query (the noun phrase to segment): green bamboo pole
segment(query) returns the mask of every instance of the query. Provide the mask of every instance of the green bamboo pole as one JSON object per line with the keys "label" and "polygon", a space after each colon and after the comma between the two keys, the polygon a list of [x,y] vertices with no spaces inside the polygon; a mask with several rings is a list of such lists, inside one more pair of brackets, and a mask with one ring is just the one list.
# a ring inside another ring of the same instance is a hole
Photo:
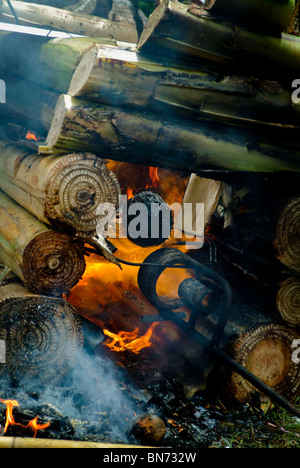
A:
{"label": "green bamboo pole", "polygon": [[296,76],[300,76],[300,38],[284,35],[277,37],[251,31],[220,19],[213,18],[207,14],[203,16],[198,16],[192,13],[186,5],[168,0],[164,0],[156,9],[150,17],[138,43],[138,49],[148,53],[160,55],[168,55],[194,62],[199,61],[222,66],[222,70],[226,66],[241,74],[246,71],[261,76],[266,76],[273,80],[281,79],[287,82],[289,86]]}
{"label": "green bamboo pole", "polygon": [[115,106],[127,106],[159,113],[163,112],[167,114],[195,119],[202,117],[232,121],[236,124],[248,123],[264,124],[272,126],[289,126],[299,128],[300,114],[296,107],[292,107],[291,92],[283,89],[280,84],[266,80],[262,80],[249,76],[224,76],[220,78],[220,73],[203,69],[191,70],[163,64],[163,60],[155,60],[141,54],[107,45],[99,45],[97,56],[92,48],[85,52],[73,75],[68,94],[77,97],[87,100]]}
{"label": "green bamboo pole", "polygon": [[[10,73],[15,76],[61,93],[68,91],[74,70],[77,66],[84,51],[95,45],[96,40],[92,38],[61,38],[49,39],[45,37],[20,33],[12,33],[5,31],[0,31],[0,73]],[[107,40],[108,44],[112,41]]]}
{"label": "green bamboo pole", "polygon": [[286,141],[278,142],[240,128],[208,122],[194,123],[168,119],[153,114],[133,112],[106,106],[96,105],[64,95],[58,101],[45,145],[39,147],[39,152],[45,154],[65,152],[72,150],[87,150],[106,158],[153,166],[165,167],[192,172],[209,169],[256,172],[300,171],[300,147],[291,148]]}

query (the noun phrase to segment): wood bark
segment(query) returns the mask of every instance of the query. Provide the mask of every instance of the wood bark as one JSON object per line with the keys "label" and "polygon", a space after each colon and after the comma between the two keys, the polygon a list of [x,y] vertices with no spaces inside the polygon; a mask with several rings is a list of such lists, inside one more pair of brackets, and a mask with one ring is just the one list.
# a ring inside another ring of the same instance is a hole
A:
{"label": "wood bark", "polygon": [[0,261],[11,269],[25,284],[31,290],[36,293],[59,297],[69,292],[71,288],[77,284],[85,270],[85,263],[82,245],[74,241],[66,234],[54,231],[49,228],[2,192],[0,192],[0,212],[1,216],[0,235]]}
{"label": "wood bark", "polygon": [[36,295],[25,289],[21,283],[16,280],[6,286],[0,286],[0,339],[5,342],[5,350],[6,360],[5,364],[0,364],[0,375],[7,374],[17,380],[27,379],[47,383],[57,381],[67,372],[71,369],[75,362],[78,352],[83,348],[83,334],[81,320],[74,308],[64,299]]}
{"label": "wood bark", "polygon": [[236,124],[265,124],[271,126],[278,126],[299,128],[300,116],[298,106],[292,106],[290,90],[284,90],[279,83],[243,76],[225,76],[221,78],[219,73],[213,71],[209,72],[200,66],[195,70],[190,70],[173,65],[164,65],[162,60],[155,60],[141,54],[104,44],[99,46],[97,56],[92,49],[84,54],[73,76],[68,93],[73,97],[79,97],[86,100],[114,106],[126,106],[139,109],[146,109],[151,112],[161,113],[193,119],[207,118],[231,121]]}
{"label": "wood bark", "polygon": [[45,145],[39,145],[39,152],[43,154],[60,153],[72,150],[81,151],[91,151],[100,156],[112,159],[156,167],[164,167],[196,173],[203,169],[214,169],[253,172],[300,171],[299,158],[299,149],[295,148],[291,149],[286,146],[288,142],[280,142],[263,141],[265,136],[256,136],[246,130],[238,129],[228,126],[220,126],[214,123],[200,122],[196,124],[162,118],[158,119],[156,114],[131,112],[117,108],[95,105],[63,95],[58,102]]}
{"label": "wood bark", "polygon": [[[101,217],[97,211],[100,203],[108,203],[117,210],[121,191],[118,181],[114,173],[108,170],[104,161],[90,153],[76,153],[60,156],[52,156],[44,157],[0,141],[0,188],[9,196],[44,223],[50,224],[54,227],[63,229],[79,238],[87,241],[97,235],[96,229]],[[106,215],[114,216],[114,210]]]}
{"label": "wood bark", "polygon": [[184,60],[206,62],[213,65],[234,70],[240,74],[247,71],[251,73],[253,69],[257,70],[257,74],[272,79],[281,79],[289,85],[300,72],[299,57],[300,41],[296,38],[289,36],[276,37],[250,31],[234,24],[210,17],[207,13],[200,17],[189,11],[189,7],[177,2],[166,0],[159,5],[149,18],[138,44],[138,49],[151,54],[166,55],[171,55]]}
{"label": "wood bark", "polygon": [[[64,31],[90,37],[101,38],[111,38],[118,41],[136,44],[138,39],[136,29],[133,25],[114,21],[107,19],[96,17],[85,13],[76,8],[72,10],[61,9],[45,5],[41,5],[37,4],[18,1],[11,1],[13,7],[18,17],[20,24],[27,26],[40,26],[52,28],[60,31]],[[14,18],[10,9],[5,1],[0,10],[0,20],[6,22],[15,22]],[[79,2],[82,5],[88,2]]]}

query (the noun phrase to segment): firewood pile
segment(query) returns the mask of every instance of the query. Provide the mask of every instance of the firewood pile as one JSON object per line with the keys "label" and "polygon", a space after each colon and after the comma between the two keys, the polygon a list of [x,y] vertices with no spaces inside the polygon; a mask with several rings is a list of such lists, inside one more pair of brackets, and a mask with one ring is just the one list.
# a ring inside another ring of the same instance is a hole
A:
{"label": "firewood pile", "polygon": [[[65,1],[32,3],[0,0],[0,18],[9,28],[0,28],[0,78],[5,82],[6,102],[0,105],[0,242],[1,281],[4,285],[12,272],[23,284],[14,283],[0,287],[0,339],[5,341],[10,336],[9,366],[14,374],[18,361],[23,373],[39,374],[45,362],[48,377],[59,361],[58,377],[71,367],[77,349],[83,346],[83,332],[77,313],[66,298],[85,273],[87,246],[97,250],[107,261],[120,266],[108,242],[96,232],[101,218],[97,208],[104,202],[113,206],[111,217],[118,211],[122,187],[116,175],[108,166],[108,160],[173,170],[197,178],[199,184],[192,201],[202,200],[206,191],[200,184],[219,183],[206,225],[206,236],[219,254],[211,267],[227,278],[236,293],[258,311],[242,319],[235,310],[227,329],[227,343],[238,334],[231,351],[235,359],[285,397],[294,402],[300,394],[300,369],[292,360],[292,345],[299,338],[300,316],[300,181],[300,106],[293,83],[300,75],[300,43],[296,28],[299,5],[292,0],[253,2],[246,0],[209,0],[186,4],[180,1],[160,0],[148,19],[133,7],[129,16],[114,2],[110,13],[105,2],[90,1],[82,2]],[[239,375],[233,374],[230,381],[231,391],[239,401],[248,401],[256,390]],[[201,262],[206,256],[207,244],[193,255]],[[48,332],[62,346],[47,348]],[[20,361],[29,349],[38,349],[26,363]],[[18,32],[19,26],[34,27],[34,31]],[[31,333],[25,337],[28,321],[33,322]],[[64,345],[70,354],[63,354]]]}

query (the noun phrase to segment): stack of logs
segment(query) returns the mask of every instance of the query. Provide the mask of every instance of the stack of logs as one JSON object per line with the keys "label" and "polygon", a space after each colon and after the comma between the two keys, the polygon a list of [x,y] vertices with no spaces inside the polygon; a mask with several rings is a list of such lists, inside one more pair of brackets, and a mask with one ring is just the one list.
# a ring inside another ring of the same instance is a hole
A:
{"label": "stack of logs", "polygon": [[[1,21],[13,23],[16,15],[19,24],[56,29],[75,37],[46,37],[37,29],[34,34],[0,31],[0,74],[6,85],[6,104],[1,106],[0,179],[1,240],[0,262],[17,275],[33,293],[58,300],[76,284],[84,271],[84,243],[97,245],[108,260],[115,261],[105,241],[97,238],[97,207],[104,201],[117,207],[120,188],[116,177],[107,168],[105,159],[167,168],[225,181],[231,186],[234,227],[230,235],[222,230],[210,234],[230,267],[239,267],[258,278],[262,287],[278,288],[277,308],[288,327],[259,336],[250,333],[252,349],[259,343],[272,341],[276,349],[270,348],[267,360],[279,360],[276,377],[264,378],[275,388],[284,391],[293,380],[298,379],[288,397],[295,399],[300,393],[298,370],[292,365],[290,347],[298,332],[289,327],[299,327],[299,210],[298,175],[300,171],[299,99],[291,99],[291,85],[300,72],[299,60],[300,42],[297,37],[282,34],[294,20],[295,2],[291,0],[252,2],[248,0],[216,0],[187,5],[175,1],[163,0],[151,15],[140,36],[135,25],[92,16],[97,9],[83,12],[74,5],[68,10],[12,0],[13,13],[4,1],[0,7]],[[273,231],[279,260],[286,269],[275,266],[287,278],[279,284],[273,265],[269,265],[269,247],[274,245]],[[264,209],[256,184],[249,184],[249,174],[258,176],[266,193]],[[247,264],[236,258],[240,241]],[[28,346],[38,341],[37,334],[29,335]],[[228,267],[224,274],[228,276],[235,271]],[[274,184],[273,174],[279,174]],[[291,183],[280,183],[287,178]],[[274,198],[274,185],[278,195]]]}

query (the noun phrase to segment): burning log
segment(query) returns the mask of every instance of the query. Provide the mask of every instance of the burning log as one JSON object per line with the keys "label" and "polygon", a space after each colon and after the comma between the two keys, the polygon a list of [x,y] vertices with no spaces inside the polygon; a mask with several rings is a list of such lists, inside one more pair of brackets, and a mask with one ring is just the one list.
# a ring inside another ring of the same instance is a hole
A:
{"label": "burning log", "polygon": [[264,141],[266,136],[254,135],[246,130],[228,126],[220,126],[216,123],[203,122],[195,123],[161,118],[157,119],[156,114],[132,112],[120,109],[93,104],[73,98],[67,95],[62,95],[57,104],[51,126],[47,137],[45,146],[39,146],[39,152],[45,154],[65,153],[71,150],[81,151],[91,151],[103,157],[104,151],[106,157],[120,161],[124,161],[156,167],[163,167],[192,172],[196,172],[202,169],[215,169],[253,172],[300,171],[299,158],[299,149],[295,148],[291,149],[282,140],[276,143],[273,134],[273,141]]}
{"label": "burning log", "polygon": [[[142,247],[147,247],[161,244],[169,238],[174,224],[172,212],[168,206],[158,194],[150,191],[145,191],[137,194],[129,201],[127,219],[129,228],[128,231],[128,236],[131,241]],[[136,229],[138,224],[140,225],[140,230]],[[142,221],[139,221],[139,217],[141,216]],[[135,229],[132,229],[132,222]],[[139,216],[135,217],[139,211]]]}
{"label": "burning log", "polygon": [[99,46],[97,56],[93,48],[85,52],[72,78],[68,94],[75,97],[108,105],[123,106],[157,112],[172,113],[173,116],[177,115],[195,120],[201,117],[232,121],[239,124],[257,124],[298,128],[300,120],[297,106],[292,107],[290,91],[285,91],[279,83],[248,77],[227,76],[220,80],[220,74],[214,71],[209,72],[205,69],[191,70],[173,65],[163,65],[160,60],[155,60],[141,54],[104,44]]}
{"label": "burning log", "polygon": [[[111,38],[118,41],[126,42],[135,44],[138,39],[136,28],[130,24],[117,22],[106,19],[93,16],[75,8],[70,11],[49,6],[17,1],[11,1],[13,7],[18,17],[19,23],[26,26],[30,26],[34,25],[52,28],[59,30],[91,37],[102,38]],[[6,22],[15,22],[13,15],[5,1],[0,8],[0,20]],[[84,6],[87,2],[77,2]]]}
{"label": "burning log", "polygon": [[193,9],[178,2],[167,0],[159,5],[150,17],[138,43],[138,49],[150,54],[169,55],[191,61],[207,61],[216,66],[228,67],[250,72],[254,69],[258,71],[261,76],[270,77],[271,80],[280,78],[290,86],[291,81],[300,73],[298,58],[299,54],[300,42],[295,38],[271,36],[255,33],[219,19],[214,19],[206,14],[200,16],[193,14]]}
{"label": "burning log", "polygon": [[62,156],[54,156],[44,157],[27,151],[0,141],[0,187],[4,192],[43,222],[58,227],[62,227],[70,232],[78,238],[87,240],[97,236],[97,225],[101,218],[101,214],[97,210],[101,203],[109,203],[117,209],[121,192],[118,181],[113,172],[108,170],[104,161],[90,153],[79,154],[75,153]]}
{"label": "burning log", "polygon": [[83,346],[83,334],[80,317],[72,306],[63,299],[36,295],[29,292],[16,280],[10,284],[0,286],[0,339],[5,342],[5,363],[0,364],[0,372],[2,376],[6,374],[18,380],[26,378],[28,381],[35,380],[46,383],[57,381],[71,369],[79,352]]}
{"label": "burning log", "polygon": [[293,327],[300,327],[300,279],[295,277],[290,277],[282,283],[281,282],[277,297],[277,309],[281,315],[285,323]]}
{"label": "burning log", "polygon": [[[299,334],[293,330],[278,324],[270,324],[260,326],[250,331],[243,335],[235,341],[232,351],[232,356],[241,364],[252,373],[263,381],[269,386],[292,402],[296,400],[300,393],[300,371],[299,367],[292,359],[292,345],[295,340],[299,338]],[[236,373],[233,372],[230,382],[230,390],[237,400],[241,402],[249,402],[252,396],[256,393],[256,389],[248,382]],[[265,400],[264,396],[260,394],[261,401]]]}
{"label": "burning log", "polygon": [[262,3],[257,1],[247,0],[240,0],[238,4],[232,0],[213,0],[210,12],[214,15],[220,16],[247,26],[251,29],[260,30],[264,32],[268,31],[271,33],[280,33],[286,31],[292,21],[295,8],[295,1],[291,0],[282,0],[275,2],[271,0],[266,0]]}
{"label": "burning log", "polygon": [[85,269],[85,263],[82,245],[72,240],[67,234],[53,231],[2,192],[0,192],[0,212],[1,216],[0,235],[0,261],[11,269],[26,285],[30,289],[38,294],[58,296],[69,292],[72,287],[77,284]]}

